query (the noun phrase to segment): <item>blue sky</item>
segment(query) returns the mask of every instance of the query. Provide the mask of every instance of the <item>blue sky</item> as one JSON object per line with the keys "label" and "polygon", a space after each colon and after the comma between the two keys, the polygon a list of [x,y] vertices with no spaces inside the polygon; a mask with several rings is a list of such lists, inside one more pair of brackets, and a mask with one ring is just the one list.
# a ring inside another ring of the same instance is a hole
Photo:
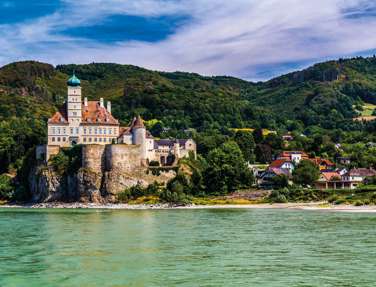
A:
{"label": "blue sky", "polygon": [[263,80],[325,60],[358,55],[368,56],[376,52],[376,4],[374,0],[235,0],[228,1],[216,0],[6,0],[0,0],[0,66],[15,61],[32,59],[54,64],[102,62],[112,62],[136,65],[155,70],[196,72],[206,75],[226,75],[239,77],[250,80]]}

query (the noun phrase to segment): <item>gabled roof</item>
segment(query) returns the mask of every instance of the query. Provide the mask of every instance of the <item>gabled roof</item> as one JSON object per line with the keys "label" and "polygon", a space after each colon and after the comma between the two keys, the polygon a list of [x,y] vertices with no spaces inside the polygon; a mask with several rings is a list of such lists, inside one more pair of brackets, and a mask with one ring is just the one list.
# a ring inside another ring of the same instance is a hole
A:
{"label": "gabled roof", "polygon": [[325,165],[330,166],[334,166],[336,165],[332,162],[330,160],[319,157],[315,157],[317,158],[310,158],[309,160],[317,165]]}
{"label": "gabled roof", "polygon": [[268,169],[270,170],[270,171],[277,175],[284,175],[289,176],[291,175],[289,170],[288,169],[278,168],[273,167]]}
{"label": "gabled roof", "polygon": [[[120,123],[112,115],[112,114],[108,112],[106,108],[100,106],[100,102],[96,101],[88,101],[88,105],[86,106],[82,103],[82,114],[81,116],[82,124],[96,124],[117,125]],[[66,104],[64,104],[61,109],[52,116],[48,121],[49,124],[68,124],[68,118],[66,113],[67,109]]]}
{"label": "gabled roof", "polygon": [[334,171],[329,171],[327,172],[321,172],[321,178],[326,181],[331,181],[335,179],[337,180],[341,180],[341,176],[338,172]]}
{"label": "gabled roof", "polygon": [[48,123],[51,124],[68,124],[68,122],[66,112],[66,104],[64,104],[59,111],[55,112],[55,113],[52,117],[48,119]]}
{"label": "gabled roof", "polygon": [[119,123],[112,115],[112,114],[108,112],[106,108],[100,106],[100,102],[96,101],[88,101],[88,106],[82,105],[82,123],[85,124],[101,124],[118,125]]}
{"label": "gabled roof", "polygon": [[292,163],[290,160],[286,159],[278,159],[274,161],[268,166],[271,168],[279,168],[285,163],[289,163],[293,164]]}
{"label": "gabled roof", "polygon": [[348,172],[348,175],[353,176],[369,177],[376,176],[376,170],[372,169],[364,168],[356,168],[358,169],[353,169]]}

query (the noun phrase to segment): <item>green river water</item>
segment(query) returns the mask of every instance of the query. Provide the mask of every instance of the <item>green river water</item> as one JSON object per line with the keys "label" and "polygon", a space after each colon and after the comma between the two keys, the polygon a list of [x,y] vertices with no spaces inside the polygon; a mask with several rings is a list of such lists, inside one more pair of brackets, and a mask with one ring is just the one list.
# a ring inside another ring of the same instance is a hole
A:
{"label": "green river water", "polygon": [[49,209],[43,210],[21,209],[0,209],[0,286],[210,286],[376,286],[376,214],[344,213],[268,209],[264,210],[237,209],[207,210],[77,210]]}

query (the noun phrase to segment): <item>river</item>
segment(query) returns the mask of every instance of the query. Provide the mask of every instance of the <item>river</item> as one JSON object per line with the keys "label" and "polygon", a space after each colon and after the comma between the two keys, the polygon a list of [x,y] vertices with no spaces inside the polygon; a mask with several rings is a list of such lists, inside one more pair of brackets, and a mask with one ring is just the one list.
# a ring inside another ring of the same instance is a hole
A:
{"label": "river", "polygon": [[131,210],[31,209],[0,209],[0,286],[117,286],[317,286],[376,286],[376,214],[308,211],[273,209]]}

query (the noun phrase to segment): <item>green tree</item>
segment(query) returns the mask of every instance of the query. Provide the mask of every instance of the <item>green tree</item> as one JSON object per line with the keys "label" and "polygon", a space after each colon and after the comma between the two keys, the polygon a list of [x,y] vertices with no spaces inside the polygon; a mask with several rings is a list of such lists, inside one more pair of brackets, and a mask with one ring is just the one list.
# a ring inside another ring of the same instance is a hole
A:
{"label": "green tree", "polygon": [[251,185],[253,180],[252,175],[247,165],[241,150],[235,142],[228,142],[209,152],[207,159],[208,166],[204,173],[204,178],[207,192],[211,194],[226,194],[243,187],[247,187]]}
{"label": "green tree", "polygon": [[294,183],[304,185],[311,185],[319,178],[320,174],[319,168],[312,162],[308,160],[302,160],[297,167],[293,172],[293,179]]}
{"label": "green tree", "polygon": [[272,182],[275,189],[279,189],[283,188],[288,187],[289,183],[288,177],[286,175],[282,174],[277,176],[276,176],[271,179]]}
{"label": "green tree", "polygon": [[237,143],[243,154],[245,160],[251,163],[254,163],[255,159],[254,148],[255,150],[255,144],[253,136],[251,132],[243,131],[237,131],[234,137],[235,142]]}

